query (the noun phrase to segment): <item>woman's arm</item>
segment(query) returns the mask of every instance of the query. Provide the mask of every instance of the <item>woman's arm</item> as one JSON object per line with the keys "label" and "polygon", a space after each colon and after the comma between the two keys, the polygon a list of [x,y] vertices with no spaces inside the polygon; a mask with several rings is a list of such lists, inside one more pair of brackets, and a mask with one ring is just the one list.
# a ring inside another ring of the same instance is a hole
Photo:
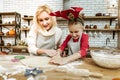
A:
{"label": "woman's arm", "polygon": [[28,42],[28,50],[30,54],[37,54],[38,47],[37,49],[36,45],[36,38],[37,34],[36,27],[35,25],[32,25],[28,34],[27,40]]}

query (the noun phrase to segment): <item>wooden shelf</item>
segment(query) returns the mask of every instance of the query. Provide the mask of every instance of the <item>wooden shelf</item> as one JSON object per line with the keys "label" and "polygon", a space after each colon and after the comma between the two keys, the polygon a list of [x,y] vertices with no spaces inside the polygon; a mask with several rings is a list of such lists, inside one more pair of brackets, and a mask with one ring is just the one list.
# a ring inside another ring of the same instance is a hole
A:
{"label": "wooden shelf", "polygon": [[13,15],[18,14],[20,13],[14,12],[0,12],[0,15]]}
{"label": "wooden shelf", "polygon": [[84,31],[120,31],[120,29],[84,29]]}
{"label": "wooden shelf", "polygon": [[30,21],[33,20],[33,17],[24,17],[21,19],[26,20],[28,21],[28,25],[30,25]]}
{"label": "wooden shelf", "polygon": [[11,46],[11,48],[16,49],[27,49],[27,46]]}
{"label": "wooden shelf", "polygon": [[[86,20],[95,19],[107,19],[111,20],[112,19],[117,19],[119,17],[115,16],[84,16],[85,21]],[[57,17],[57,20],[67,20],[60,17]]]}
{"label": "wooden shelf", "polygon": [[0,24],[0,26],[15,26],[15,24]]}
{"label": "wooden shelf", "polygon": [[114,20],[118,18],[117,16],[85,16],[84,19],[87,20],[102,20],[100,19],[105,20],[109,20],[110,22],[110,26],[112,24],[112,20]]}
{"label": "wooden shelf", "polygon": [[15,35],[0,35],[0,36],[5,37],[15,37]]}
{"label": "wooden shelf", "polygon": [[2,48],[11,48],[11,46],[0,46]]}
{"label": "wooden shelf", "polygon": [[[109,20],[113,19],[117,19],[117,16],[85,16],[84,18],[85,20],[94,19],[111,19]],[[32,20],[34,18],[32,17],[24,17],[21,19],[28,20]],[[60,18],[62,17],[57,17],[57,20],[64,21],[67,19]]]}
{"label": "wooden shelf", "polygon": [[[20,25],[21,23],[21,14],[16,12],[0,12],[0,20],[5,20],[4,19],[3,15],[4,16],[10,16],[10,18],[14,18],[14,23],[12,20],[12,24],[9,20],[9,22],[7,21],[6,23],[2,23],[2,21],[0,23],[0,27],[1,33],[4,29],[5,28],[9,30],[10,30],[12,29],[10,28],[15,29],[15,34],[13,35],[8,35],[8,33],[4,33],[4,35],[0,35],[0,39],[3,40],[3,38],[5,42],[6,38],[13,38],[14,40],[14,45],[17,45],[17,41],[21,39],[21,35],[20,37],[21,33],[22,32],[18,29],[22,26]],[[7,45],[3,46],[0,47],[1,51],[2,51],[3,48],[8,48],[9,49],[10,48],[11,50],[11,46],[5,46]],[[16,33],[17,33],[17,34],[16,35]]]}
{"label": "wooden shelf", "polygon": [[117,16],[85,16],[84,18],[85,20],[90,19],[117,19]]}
{"label": "wooden shelf", "polygon": [[[89,50],[110,50],[112,48],[105,48],[104,46],[102,47],[90,47]],[[118,51],[120,51],[120,49],[118,48],[113,48],[113,50]]]}
{"label": "wooden shelf", "polygon": [[29,31],[31,29],[29,28],[22,28],[19,30],[25,31]]}
{"label": "wooden shelf", "polygon": [[9,48],[20,49],[27,49],[27,46],[8,46],[4,45],[6,46],[0,46],[0,47],[5,48]]}
{"label": "wooden shelf", "polygon": [[21,19],[26,20],[33,20],[33,17],[24,17]]}

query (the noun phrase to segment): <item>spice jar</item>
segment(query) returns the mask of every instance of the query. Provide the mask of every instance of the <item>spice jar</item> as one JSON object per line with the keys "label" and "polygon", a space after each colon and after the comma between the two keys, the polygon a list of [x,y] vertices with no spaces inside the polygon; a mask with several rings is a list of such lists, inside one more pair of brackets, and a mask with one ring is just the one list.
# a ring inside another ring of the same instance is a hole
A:
{"label": "spice jar", "polygon": [[115,29],[119,29],[119,27],[117,23],[116,22]]}
{"label": "spice jar", "polygon": [[104,28],[105,29],[110,29],[110,26],[106,24]]}
{"label": "spice jar", "polygon": [[0,40],[0,46],[4,46],[4,41],[2,40]]}
{"label": "spice jar", "polygon": [[88,29],[89,26],[87,25],[86,24],[85,29]]}
{"label": "spice jar", "polygon": [[97,29],[97,25],[95,25],[94,24],[93,29]]}

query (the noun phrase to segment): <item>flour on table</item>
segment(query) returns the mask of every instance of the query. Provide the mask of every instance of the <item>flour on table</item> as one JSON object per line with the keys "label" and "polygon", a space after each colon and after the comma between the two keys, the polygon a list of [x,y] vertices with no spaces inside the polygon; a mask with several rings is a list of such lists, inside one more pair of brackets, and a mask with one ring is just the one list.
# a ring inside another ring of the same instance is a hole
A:
{"label": "flour on table", "polygon": [[34,56],[36,57],[33,56],[22,60],[21,59],[22,64],[27,65],[25,66],[36,67],[43,67],[41,68],[48,67],[56,67],[58,65],[50,64],[49,65],[50,58],[45,56]]}

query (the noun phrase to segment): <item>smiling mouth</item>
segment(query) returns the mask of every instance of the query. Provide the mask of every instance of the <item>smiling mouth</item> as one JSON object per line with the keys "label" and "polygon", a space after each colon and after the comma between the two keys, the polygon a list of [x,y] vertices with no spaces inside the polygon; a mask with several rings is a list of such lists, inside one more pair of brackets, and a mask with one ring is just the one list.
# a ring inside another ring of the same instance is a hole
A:
{"label": "smiling mouth", "polygon": [[44,26],[46,28],[49,26]]}
{"label": "smiling mouth", "polygon": [[78,39],[77,35],[76,37],[72,37],[75,39]]}

